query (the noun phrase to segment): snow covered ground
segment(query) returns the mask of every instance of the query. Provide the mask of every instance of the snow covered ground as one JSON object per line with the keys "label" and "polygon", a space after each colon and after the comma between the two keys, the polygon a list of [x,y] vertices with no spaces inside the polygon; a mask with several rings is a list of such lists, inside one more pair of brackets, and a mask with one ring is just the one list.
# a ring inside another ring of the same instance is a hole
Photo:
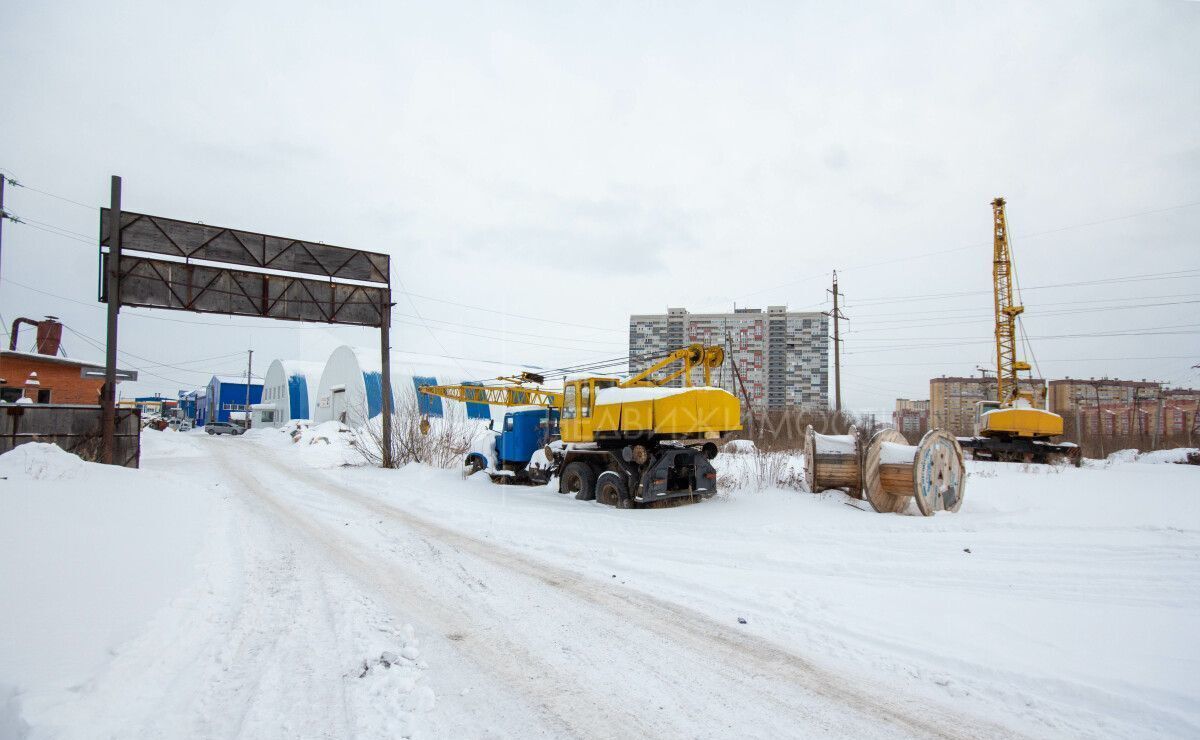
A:
{"label": "snow covered ground", "polygon": [[[842,494],[742,488],[697,505],[623,512],[537,488],[511,487],[415,465],[394,472],[349,465],[355,454],[335,430],[308,430],[298,443],[277,430],[214,439],[200,433],[146,432],[140,472],[91,466],[50,447],[28,445],[0,458],[0,737],[858,737],[1196,737],[1200,725],[1200,467],[1164,463],[1170,455],[1122,455],[1078,469],[972,463],[963,509],[929,518],[875,514]],[[719,456],[726,476],[749,456]]]}

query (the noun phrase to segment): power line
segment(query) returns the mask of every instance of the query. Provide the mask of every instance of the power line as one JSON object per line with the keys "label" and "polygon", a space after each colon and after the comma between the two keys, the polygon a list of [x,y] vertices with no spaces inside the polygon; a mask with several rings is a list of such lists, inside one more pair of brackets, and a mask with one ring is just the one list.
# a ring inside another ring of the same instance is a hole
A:
{"label": "power line", "polygon": [[474,329],[519,336],[539,337],[550,340],[577,342],[589,344],[597,344],[611,347],[618,346],[618,343],[556,336],[548,336],[536,333],[521,332],[507,329],[482,326],[471,324],[434,319],[418,316],[411,316],[407,314],[397,314],[403,318],[414,318],[422,321]]}
{"label": "power line", "polygon": [[534,316],[499,311],[494,308],[482,307],[410,292],[406,290],[400,290],[408,297],[431,301],[494,314],[566,326],[619,333],[625,334],[624,330],[619,330],[591,325],[560,321]]}
{"label": "power line", "polygon": [[[1113,357],[1052,359],[1042,360],[1048,363],[1077,362],[1122,361],[1133,361],[1175,359],[1193,359],[1196,355],[1180,355],[1176,356],[1133,356]],[[945,359],[944,360],[913,362],[888,362],[859,364],[855,363],[851,367],[889,367],[912,366],[943,366],[960,360]]]}
{"label": "power line", "polygon": [[19,181],[10,175],[5,175],[3,170],[0,170],[0,176],[5,176],[10,184],[30,191],[36,193],[53,198],[85,208],[92,211],[98,211],[98,206],[86,204],[54,193],[29,186]]}
{"label": "power line", "polygon": [[[1028,286],[1023,290],[1040,290],[1065,287],[1076,287],[1092,285],[1104,285],[1172,279],[1187,279],[1200,277],[1200,268],[1189,268],[1182,270],[1105,278],[1101,279],[1034,286]],[[873,306],[886,304],[935,300],[952,297],[971,296],[991,293],[986,290],[975,290],[944,293],[901,296],[892,296],[864,300],[847,307],[852,309],[861,306]]]}
{"label": "power line", "polygon": [[[1030,239],[1075,229],[1083,228],[1176,210],[1198,206],[1200,201],[1194,201],[1160,208],[1142,211],[1104,219],[1068,225],[1015,236],[1020,239]],[[867,269],[973,249],[979,249],[990,245],[990,243],[977,242],[971,244],[953,248],[933,251],[851,266],[842,268],[842,272]],[[816,275],[811,275],[768,288],[759,289],[738,297],[745,297],[786,287],[828,276],[829,271]]]}
{"label": "power line", "polygon": [[[188,387],[194,385],[189,382],[171,378],[148,371],[138,367],[133,367],[140,372],[182,387]],[[104,351],[104,347],[99,342],[76,331],[70,327],[64,327],[97,350]]]}

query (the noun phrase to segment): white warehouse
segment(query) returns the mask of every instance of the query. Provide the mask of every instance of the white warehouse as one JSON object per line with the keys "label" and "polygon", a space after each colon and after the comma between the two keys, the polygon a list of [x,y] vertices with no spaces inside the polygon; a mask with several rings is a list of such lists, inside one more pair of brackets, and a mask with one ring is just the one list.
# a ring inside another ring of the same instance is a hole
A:
{"label": "white warehouse", "polygon": [[[320,375],[313,421],[317,423],[332,420],[355,426],[380,414],[383,406],[381,361],[378,350],[341,346],[333,352]],[[415,395],[421,413],[436,417],[444,416],[444,404],[453,402],[417,393],[417,388],[428,385],[472,383],[487,384],[499,377],[519,372],[519,367],[474,361],[460,361],[429,355],[392,351],[391,389],[394,400]],[[506,409],[471,403],[465,404],[467,418],[501,420]]]}
{"label": "white warehouse", "polygon": [[254,405],[254,422],[256,426],[281,426],[292,420],[313,420],[320,379],[326,363],[275,359],[269,367],[265,377],[261,403]]}

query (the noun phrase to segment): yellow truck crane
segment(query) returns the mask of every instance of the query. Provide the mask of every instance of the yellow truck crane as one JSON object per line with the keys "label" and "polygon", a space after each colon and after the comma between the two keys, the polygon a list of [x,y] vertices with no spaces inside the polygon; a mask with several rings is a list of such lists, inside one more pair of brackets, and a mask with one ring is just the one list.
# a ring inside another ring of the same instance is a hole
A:
{"label": "yellow truck crane", "polygon": [[[645,370],[629,378],[587,374],[567,376],[561,392],[525,385],[542,379],[527,373],[518,378],[501,378],[507,386],[451,385],[421,387],[422,393],[458,401],[515,407],[543,406],[505,414],[502,431],[495,432],[495,450],[490,459],[479,451],[467,456],[468,471],[488,470],[494,481],[542,484],[557,474],[560,493],[572,493],[579,500],[596,500],[620,508],[678,497],[711,497],[716,491],[716,473],[711,464],[723,434],[741,429],[738,398],[723,389],[711,387],[711,371],[724,363],[723,348],[696,344],[671,352]],[[702,370],[703,386],[693,386],[693,371]],[[667,386],[678,377],[683,387]]]}
{"label": "yellow truck crane", "polygon": [[981,401],[976,404],[975,436],[959,440],[962,447],[971,450],[973,458],[1003,461],[1044,463],[1067,459],[1077,466],[1081,464],[1081,449],[1069,443],[1055,444],[1051,439],[1063,433],[1062,417],[1036,405],[1037,401],[1032,394],[1021,388],[1019,374],[1031,370],[1029,363],[1017,359],[1017,321],[1025,308],[1014,301],[1014,272],[1009,241],[1004,198],[992,200],[994,249],[993,254],[993,269],[997,394],[996,401]]}

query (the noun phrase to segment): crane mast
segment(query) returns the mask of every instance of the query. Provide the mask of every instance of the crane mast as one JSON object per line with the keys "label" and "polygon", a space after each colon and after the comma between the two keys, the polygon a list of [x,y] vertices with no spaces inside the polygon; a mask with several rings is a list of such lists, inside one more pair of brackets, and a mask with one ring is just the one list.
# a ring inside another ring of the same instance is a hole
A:
{"label": "crane mast", "polygon": [[994,248],[993,271],[995,318],[995,331],[997,366],[997,401],[1003,405],[1009,405],[1017,398],[1022,396],[1019,389],[1019,372],[1030,370],[1030,365],[1016,359],[1016,330],[1017,318],[1024,310],[1023,306],[1014,304],[1013,291],[1013,270],[1005,210],[1005,199],[997,198],[992,201],[994,222]]}

